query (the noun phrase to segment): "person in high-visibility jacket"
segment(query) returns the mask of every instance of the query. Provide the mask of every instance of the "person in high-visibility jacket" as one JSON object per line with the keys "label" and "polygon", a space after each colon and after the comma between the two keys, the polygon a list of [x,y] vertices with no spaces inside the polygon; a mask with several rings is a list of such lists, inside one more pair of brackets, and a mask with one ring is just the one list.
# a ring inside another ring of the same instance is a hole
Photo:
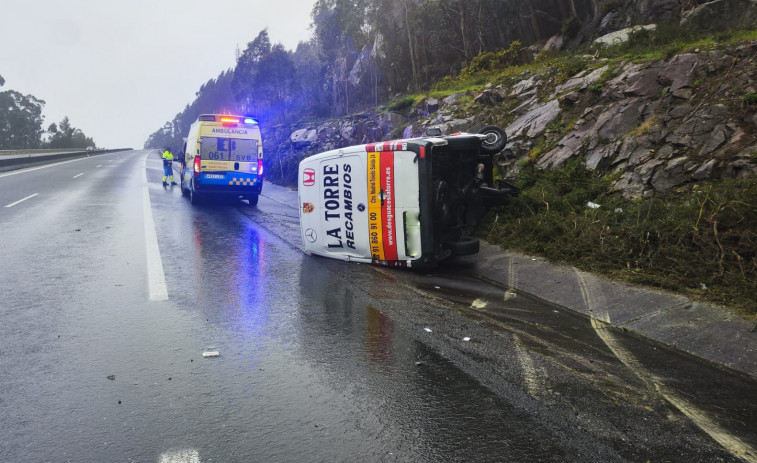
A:
{"label": "person in high-visibility jacket", "polygon": [[164,186],[168,185],[167,180],[170,176],[171,185],[177,185],[175,184],[172,167],[173,155],[167,148],[162,156],[163,162],[164,173],[163,180],[163,184]]}

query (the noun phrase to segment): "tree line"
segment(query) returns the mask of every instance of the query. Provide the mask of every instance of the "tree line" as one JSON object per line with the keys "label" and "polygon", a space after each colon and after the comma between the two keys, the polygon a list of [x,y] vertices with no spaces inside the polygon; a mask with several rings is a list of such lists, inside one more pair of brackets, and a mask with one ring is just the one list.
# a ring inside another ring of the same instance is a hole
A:
{"label": "tree line", "polygon": [[[58,149],[79,148],[84,149],[90,146],[95,146],[94,140],[72,125],[68,117],[64,117],[58,124],[54,123],[50,124],[47,129],[43,129],[44,117],[42,113],[45,102],[31,95],[25,95],[13,90],[0,91],[0,150],[37,149],[43,148]],[[5,84],[5,80],[0,75],[0,88]]]}
{"label": "tree line", "polygon": [[441,78],[458,72],[481,53],[507,49],[518,40],[527,44],[561,32],[565,25],[587,21],[597,13],[596,1],[591,0],[316,0],[311,14],[313,33],[308,41],[299,43],[294,51],[286,50],[282,44],[273,44],[266,29],[262,31],[238,54],[236,66],[204,84],[194,102],[149,137],[145,147],[180,147],[189,125],[202,113],[215,113],[223,110],[256,116],[268,125],[313,117],[335,117],[377,106],[399,95],[424,91]]}

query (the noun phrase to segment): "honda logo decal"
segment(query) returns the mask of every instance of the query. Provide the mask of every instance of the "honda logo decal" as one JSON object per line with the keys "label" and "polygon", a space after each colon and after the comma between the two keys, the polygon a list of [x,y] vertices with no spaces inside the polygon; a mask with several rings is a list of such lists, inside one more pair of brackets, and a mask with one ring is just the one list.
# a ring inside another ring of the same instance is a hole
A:
{"label": "honda logo decal", "polygon": [[314,186],[315,184],[315,173],[314,169],[308,168],[307,168],[303,170],[303,185],[306,186]]}

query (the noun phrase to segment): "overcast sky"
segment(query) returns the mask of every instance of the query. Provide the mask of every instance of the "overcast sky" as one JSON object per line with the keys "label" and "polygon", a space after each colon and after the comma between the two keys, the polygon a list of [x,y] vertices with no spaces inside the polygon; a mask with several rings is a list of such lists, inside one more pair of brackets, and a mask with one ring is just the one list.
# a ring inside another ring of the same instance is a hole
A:
{"label": "overcast sky", "polygon": [[199,87],[209,79],[234,66],[237,46],[243,50],[267,26],[272,43],[282,43],[289,51],[311,36],[310,15],[314,0],[3,0],[0,9],[3,19],[0,28],[0,74],[6,81],[1,90],[14,90],[46,100],[44,128],[68,115],[73,125],[95,140],[98,146],[115,148],[126,147],[141,148],[147,137],[192,102]]}

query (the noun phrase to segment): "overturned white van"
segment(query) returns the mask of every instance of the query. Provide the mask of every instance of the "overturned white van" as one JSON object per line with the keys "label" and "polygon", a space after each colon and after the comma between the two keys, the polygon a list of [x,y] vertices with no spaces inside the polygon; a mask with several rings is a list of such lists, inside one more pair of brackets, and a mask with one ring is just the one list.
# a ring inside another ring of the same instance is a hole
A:
{"label": "overturned white van", "polygon": [[433,266],[448,256],[476,254],[480,248],[478,240],[470,236],[488,207],[506,204],[511,197],[519,193],[516,188],[501,181],[495,188],[492,179],[493,155],[504,147],[507,138],[501,128],[490,125],[477,134],[460,134],[449,136],[434,136],[355,146],[330,151],[306,158],[299,165],[298,186],[301,230],[304,248],[307,253],[346,260],[398,267]]}

